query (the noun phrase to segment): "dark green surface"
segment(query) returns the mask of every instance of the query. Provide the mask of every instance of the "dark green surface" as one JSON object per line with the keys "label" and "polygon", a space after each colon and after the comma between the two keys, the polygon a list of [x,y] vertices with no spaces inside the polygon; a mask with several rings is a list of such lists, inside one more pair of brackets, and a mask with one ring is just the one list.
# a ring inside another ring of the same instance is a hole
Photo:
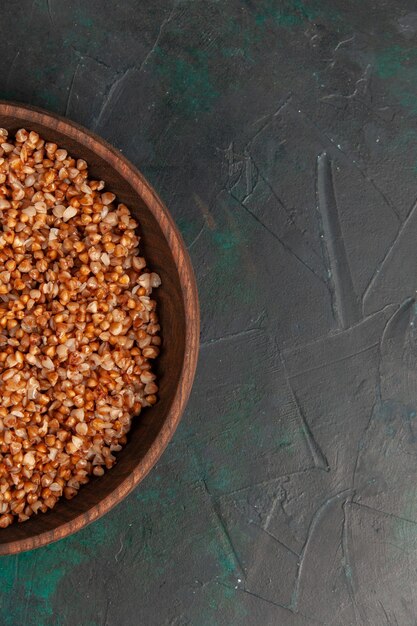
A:
{"label": "dark green surface", "polygon": [[[175,2],[22,0],[4,3],[0,10],[0,97],[48,108],[93,129],[117,147],[142,170],[167,203],[184,236],[196,270],[202,310],[202,348],[195,388],[180,428],[161,461],[140,487],[110,514],[74,536],[35,552],[0,559],[1,625],[229,626],[387,624],[417,624],[417,515],[415,414],[416,404],[414,313],[408,304],[395,313],[402,302],[415,294],[417,268],[414,201],[417,194],[417,7],[413,1],[339,0],[187,0]],[[345,323],[344,302],[352,302],[355,324]],[[331,166],[320,173],[316,161],[324,152]],[[344,245],[335,235],[340,221]]]}

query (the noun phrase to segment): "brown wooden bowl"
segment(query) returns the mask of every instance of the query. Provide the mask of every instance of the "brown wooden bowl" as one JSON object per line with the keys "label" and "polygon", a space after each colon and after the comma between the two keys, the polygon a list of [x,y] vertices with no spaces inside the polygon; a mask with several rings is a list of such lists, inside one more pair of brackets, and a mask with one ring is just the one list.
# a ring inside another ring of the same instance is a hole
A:
{"label": "brown wooden bowl", "polygon": [[119,453],[116,465],[101,478],[93,478],[70,502],[62,498],[50,512],[34,516],[24,523],[15,523],[5,529],[0,529],[0,554],[11,554],[36,548],[67,536],[102,516],[125,497],[147,474],[159,458],[175,431],[189,396],[196,368],[199,340],[199,306],[195,280],[190,260],[182,239],[167,209],[146,180],[118,151],[90,132],[54,114],[17,104],[0,101],[0,125],[13,133],[20,128],[35,130],[46,140],[55,142],[75,156],[86,160],[92,177],[105,180],[107,190],[114,192],[119,199],[128,206],[140,224],[142,249],[150,267],[161,276],[162,284],[156,294],[163,346],[157,365],[160,389],[158,404],[144,411],[134,423],[126,447]]}

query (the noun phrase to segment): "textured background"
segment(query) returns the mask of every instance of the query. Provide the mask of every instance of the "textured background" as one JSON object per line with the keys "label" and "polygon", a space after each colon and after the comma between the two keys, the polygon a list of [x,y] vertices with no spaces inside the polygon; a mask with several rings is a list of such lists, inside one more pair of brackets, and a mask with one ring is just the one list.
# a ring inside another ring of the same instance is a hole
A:
{"label": "textured background", "polygon": [[71,538],[31,553],[0,559],[1,624],[8,626],[186,626],[413,625],[417,623],[417,316],[412,299],[417,285],[417,12],[415,0],[202,0],[105,2],[97,0],[10,0],[0,8],[0,97],[30,103],[61,113],[93,130],[116,146],[143,171],[168,205],[185,238],[197,274],[202,310],[202,346],[196,384],[181,426],[160,463],[138,489],[110,514]]}

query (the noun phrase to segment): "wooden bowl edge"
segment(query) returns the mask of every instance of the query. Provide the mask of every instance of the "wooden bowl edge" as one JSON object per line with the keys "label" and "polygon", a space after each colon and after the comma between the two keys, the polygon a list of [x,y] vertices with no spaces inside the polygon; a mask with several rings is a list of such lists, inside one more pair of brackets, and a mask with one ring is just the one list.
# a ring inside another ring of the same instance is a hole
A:
{"label": "wooden bowl edge", "polygon": [[[91,136],[98,144],[100,156],[106,160],[106,154],[110,153],[116,157],[116,164],[112,164],[143,199],[148,208],[155,216],[169,244],[179,276],[184,305],[187,314],[185,318],[185,352],[178,386],[165,421],[157,437],[145,455],[127,478],[111,493],[86,513],[81,513],[73,519],[52,530],[48,530],[35,536],[18,540],[0,545],[0,555],[9,555],[38,548],[67,537],[103,516],[128,495],[146,476],[160,457],[171,439],[178,425],[190,395],[197,365],[199,348],[200,314],[196,281],[190,258],[181,235],[166,206],[153,188],[136,167],[119,151],[93,132],[72,121],[54,113],[24,104],[0,100],[0,115],[20,117],[28,123],[33,122],[46,126],[45,117],[50,122],[49,127],[59,130],[59,125],[63,125],[71,138],[81,143],[83,135]],[[127,178],[125,173],[130,171],[131,177]]]}

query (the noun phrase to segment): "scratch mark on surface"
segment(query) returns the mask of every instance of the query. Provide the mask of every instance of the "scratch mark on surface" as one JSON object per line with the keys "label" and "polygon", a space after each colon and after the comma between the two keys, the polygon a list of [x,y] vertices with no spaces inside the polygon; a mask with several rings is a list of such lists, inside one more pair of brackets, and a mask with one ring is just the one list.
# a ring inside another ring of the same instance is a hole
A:
{"label": "scratch mark on surface", "polygon": [[260,168],[254,160],[253,162],[257,170],[259,177],[269,189],[272,195],[279,205],[283,210],[288,218],[289,222],[302,234],[304,234],[302,230],[298,226],[295,221],[285,204],[276,191],[273,186],[268,179],[262,172]]}
{"label": "scratch mark on surface", "polygon": [[108,622],[108,616],[111,602],[108,597],[106,600],[106,606],[104,616],[104,622],[103,626],[107,626]]}
{"label": "scratch mark on surface", "polygon": [[366,93],[366,90],[370,79],[372,66],[369,63],[362,76],[356,81],[354,90],[351,94],[345,95],[336,93],[327,95],[322,97],[320,101],[327,101],[339,98],[339,99],[343,99],[350,100],[356,97],[363,87],[363,97]]}
{"label": "scratch mark on surface", "polygon": [[382,385],[382,379],[381,368],[384,352],[388,345],[393,347],[398,360],[401,360],[402,354],[402,344],[401,342],[409,325],[410,317],[410,310],[414,303],[414,298],[410,298],[405,299],[388,320],[385,326],[381,337],[380,348],[380,360],[378,369],[379,383],[380,389]]}
{"label": "scratch mark on surface", "polygon": [[[325,347],[329,340],[329,339],[343,338],[350,335],[351,332],[355,329],[359,329],[376,318],[380,317],[389,309],[393,310],[398,308],[398,305],[394,304],[388,304],[377,311],[361,319],[357,324],[353,324],[350,328],[342,329],[330,335],[324,335],[306,343],[294,347],[282,349],[282,354],[284,359],[300,353],[301,351],[315,347],[319,348],[321,347]],[[304,371],[303,369],[300,373]]]}
{"label": "scratch mark on surface", "polygon": [[291,214],[282,200],[278,195],[276,191],[270,182],[262,172],[258,165],[253,161],[258,173],[259,177],[265,184],[271,192],[273,196],[279,205],[285,212],[291,224],[298,228]]}
{"label": "scratch mark on surface", "polygon": [[343,519],[341,545],[343,560],[343,568],[349,595],[354,611],[356,624],[361,624],[365,623],[365,617],[361,609],[356,600],[356,591],[354,583],[354,567],[353,560],[350,553],[350,545],[352,541],[350,534],[350,518],[349,507],[351,504],[354,493],[353,491],[342,505]]}
{"label": "scratch mark on surface", "polygon": [[[274,121],[291,102],[292,94],[290,93],[274,113],[264,116],[260,120],[267,119],[246,144],[241,154],[236,161],[233,140],[225,151],[227,167],[227,179],[225,187],[231,196],[249,215],[282,245],[286,251],[292,255],[320,280],[327,288],[327,282],[322,271],[323,262],[321,257],[316,251],[309,235],[299,228],[293,217],[276,191],[260,169],[250,152],[250,147],[259,135],[267,129],[270,124]],[[272,228],[246,204],[261,181],[267,186],[271,194],[285,214],[287,221],[287,225],[291,224],[297,235],[297,246],[302,248],[301,252],[296,250],[278,235],[276,231]],[[320,271],[313,267],[303,259],[303,251],[315,257],[320,267]],[[244,184],[245,190],[243,199],[239,192],[238,183],[241,183],[240,190]]]}
{"label": "scratch mark on surface", "polygon": [[115,555],[115,561],[118,562],[118,559],[120,555],[121,554],[124,547],[123,540],[122,536],[120,536],[120,547],[118,551]]}
{"label": "scratch mark on surface", "polygon": [[399,223],[402,221],[400,216],[396,208],[375,182],[360,166],[355,158],[351,158],[341,147],[335,140],[330,137],[312,120],[300,109],[298,109],[298,115],[306,124],[309,128],[313,128],[321,139],[329,148],[337,150],[341,160],[349,165],[353,165],[365,181],[366,181],[373,187],[376,192],[383,200],[385,205],[389,207]]}
{"label": "scratch mark on surface", "polygon": [[246,147],[243,150],[243,154],[236,153],[234,147],[234,143],[232,140],[224,153],[227,165],[227,175],[226,188],[232,196],[234,190],[244,178],[244,184],[245,194],[243,198],[238,200],[242,202],[246,202],[254,192],[259,181],[257,168],[250,153]]}
{"label": "scratch mark on surface", "polygon": [[287,384],[288,389],[295,405],[298,417],[301,423],[302,431],[305,437],[315,466],[326,471],[330,470],[329,464],[327,459],[313,435],[294,390],[287,370],[286,365],[281,353],[280,354],[280,359]]}
{"label": "scratch mark on surface", "polygon": [[253,483],[248,485],[217,496],[218,500],[230,497],[248,490],[253,489],[257,487],[266,487],[270,485],[275,482],[296,476],[302,475],[314,471],[316,471],[323,468],[318,468],[315,465],[299,470],[292,472],[286,473],[266,480]]}
{"label": "scratch mark on surface", "polygon": [[383,269],[389,258],[393,253],[400,237],[407,228],[415,213],[417,208],[417,203],[413,205],[406,218],[399,229],[393,241],[387,250],[382,260],[377,267],[368,284],[364,291],[362,299],[363,308],[367,298],[370,293],[379,274]]}
{"label": "scratch mark on surface", "polygon": [[297,372],[293,373],[289,376],[289,379],[292,379],[306,373],[322,369],[322,368],[345,361],[346,360],[357,356],[363,353],[371,350],[376,348],[380,344],[377,342],[358,351],[349,354],[342,357],[338,359],[332,360],[314,367],[305,370],[301,370]]}
{"label": "scratch mark on surface", "polygon": [[272,114],[268,114],[262,117],[259,121],[266,118],[267,120],[256,132],[250,139],[245,146],[246,151],[248,151],[249,147],[264,130],[276,119],[289,104],[293,97],[293,95],[290,91],[276,110]]}
{"label": "scratch mark on surface", "polygon": [[[294,228],[301,237],[305,240],[310,252],[318,259],[318,261],[322,262],[321,257],[317,253],[313,246],[309,233],[303,231],[297,224],[287,207],[283,201],[279,196],[274,187],[268,179],[262,172],[260,167],[253,159],[251,156],[254,165],[255,165],[259,179],[265,184],[270,191],[273,197],[277,202],[279,206],[284,212],[288,219],[288,221]],[[247,198],[242,201],[245,202]]]}
{"label": "scratch mark on surface", "polygon": [[[300,237],[299,244],[306,246],[311,254],[315,256],[320,264],[322,264],[322,260],[315,250],[310,239],[309,235],[299,228],[290,212],[268,179],[262,172],[258,164],[250,153],[250,147],[261,133],[266,130],[290,103],[292,99],[292,95],[290,92],[274,113],[262,117],[257,121],[267,120],[256,132],[246,144],[243,150],[243,154],[239,157],[239,161],[235,161],[235,155],[232,141],[226,151],[226,157],[228,164],[228,178],[227,185],[230,195],[250,213],[265,228],[273,235],[277,237],[276,233],[271,229],[258,217],[254,214],[246,204],[247,201],[251,196],[261,180],[267,186],[279,206],[284,212],[288,220]],[[246,196],[242,199],[238,197],[234,189],[244,175],[245,178]],[[315,272],[313,268],[308,268],[312,271],[324,282],[321,276]],[[235,180],[236,174],[241,172],[237,180]],[[299,255],[295,252],[296,257],[300,259]],[[287,141],[283,140],[280,145]],[[282,243],[282,239],[277,239]]]}
{"label": "scratch mark on surface", "polygon": [[398,545],[392,542],[385,540],[382,542],[372,542],[372,544],[380,547],[382,544],[382,546],[386,546],[388,545],[392,547],[402,553],[408,556],[410,555],[410,551],[401,546]]}
{"label": "scratch mark on surface", "polygon": [[246,190],[246,194],[242,202],[246,202],[254,192],[257,186],[258,182],[258,176],[259,174],[258,169],[253,160],[249,154],[245,154],[245,168]]}
{"label": "scratch mark on surface", "polygon": [[14,69],[16,62],[18,59],[20,54],[20,50],[18,50],[13,58],[13,59],[9,67],[9,69],[5,82],[5,90],[7,91],[9,86],[9,82],[11,77],[13,74]]}
{"label": "scratch mark on surface", "polygon": [[165,27],[169,22],[171,22],[174,16],[176,6],[174,5],[171,10],[167,18],[163,20],[158,31],[157,36],[154,43],[149,51],[140,65],[138,69],[139,73],[145,67],[151,56],[155,51],[158,45]]}
{"label": "scratch mark on surface", "polygon": [[342,46],[355,40],[355,35],[354,33],[351,37],[346,39],[339,42],[334,49],[335,52],[339,50]]}
{"label": "scratch mark on surface", "polygon": [[148,62],[151,56],[155,51],[158,45],[165,27],[168,23],[172,21],[175,11],[176,6],[174,4],[167,18],[163,20],[159,28],[155,41],[139,66],[139,67],[134,66],[126,68],[121,76],[113,82],[104,100],[100,111],[94,124],[94,128],[97,128],[101,123],[106,112],[109,108],[111,103],[115,100],[120,93],[124,82],[131,72],[141,72]]}
{"label": "scratch mark on surface", "polygon": [[205,480],[201,478],[202,484],[209,500],[210,505],[217,521],[217,527],[220,531],[223,542],[225,545],[224,547],[226,554],[231,554],[235,562],[235,566],[240,572],[243,579],[246,575],[245,569],[235,548],[230,536],[229,532],[216,503],[211,494],[208,488]]}
{"label": "scratch mark on surface", "polygon": [[307,557],[308,550],[312,535],[318,525],[320,519],[327,508],[336,500],[338,500],[352,492],[350,489],[345,489],[328,498],[315,512],[311,520],[308,530],[306,540],[302,549],[300,559],[298,565],[295,583],[291,603],[291,607],[296,612],[299,599],[300,589],[300,583]]}
{"label": "scratch mark on surface", "polygon": [[376,316],[380,315],[380,314],[385,312],[389,309],[396,308],[397,304],[393,303],[389,303],[385,305],[380,309],[367,315],[363,318],[359,324],[363,322],[365,322],[371,319]]}
{"label": "scratch mark on surface", "polygon": [[264,525],[261,527],[268,535],[268,529],[280,500],[281,496],[281,494],[277,494],[274,499],[269,511],[266,517]]}
{"label": "scratch mark on surface", "polygon": [[52,11],[52,6],[51,4],[52,0],[46,0],[47,9],[50,22],[52,27],[55,27]]}
{"label": "scratch mark on surface", "polygon": [[359,462],[364,443],[368,432],[371,427],[375,410],[378,405],[382,403],[381,389],[382,381],[381,377],[382,355],[382,347],[388,335],[392,332],[391,329],[394,325],[395,320],[398,319],[398,315],[402,316],[405,310],[412,304],[413,300],[411,298],[399,305],[386,322],[382,331],[380,339],[377,345],[378,347],[378,356],[377,379],[375,393],[376,399],[373,405],[365,428],[359,440],[357,448],[355,461],[352,473],[352,487],[354,487],[356,483],[356,474],[359,466]]}
{"label": "scratch mark on surface", "polygon": [[79,59],[76,66],[69,86],[67,99],[65,111],[65,116],[68,116],[69,112],[69,108],[72,95],[75,82],[77,73],[79,69],[81,63],[81,59]]}
{"label": "scratch mark on surface", "polygon": [[235,195],[231,194],[232,196],[247,213],[260,225],[275,239],[279,242],[284,249],[292,256],[295,258],[310,272],[322,283],[326,284],[322,277],[299,256],[294,250],[271,229],[248,207],[239,200]]}
{"label": "scratch mark on surface", "polygon": [[198,233],[187,247],[188,250],[190,250],[198,241],[203,233],[205,229],[206,225],[204,222]]}
{"label": "scratch mark on surface", "polygon": [[[294,620],[296,615],[308,620],[310,622],[316,623],[322,625],[322,622],[316,619],[311,616],[308,616],[301,612],[294,610],[291,606],[287,606],[273,601],[253,592],[246,588],[238,587],[237,591],[244,593],[257,599],[268,604],[284,610],[291,615],[291,620]],[[224,584],[225,583],[218,583],[232,590],[230,586]]]}
{"label": "scratch mark on surface", "polygon": [[386,611],[384,606],[380,600],[378,600],[378,603],[381,607],[383,612],[386,619],[387,626],[390,626],[391,622]]}
{"label": "scratch mark on surface", "polygon": [[216,581],[216,584],[220,585],[228,589],[242,593],[244,593],[255,598],[272,606],[282,609],[292,616],[291,619],[294,620],[296,615],[317,624],[321,624],[323,623],[310,616],[308,616],[303,613],[298,611],[294,611],[291,607],[279,603],[264,597],[243,587],[236,587],[234,588],[220,581]]}
{"label": "scratch mark on surface", "polygon": [[29,17],[27,21],[28,24],[32,24],[33,14],[35,5],[37,5],[37,0],[33,0],[31,4],[29,13]]}
{"label": "scratch mark on surface", "polygon": [[247,589],[243,588],[238,588],[238,591],[249,595],[268,604],[285,610],[289,613],[292,614],[294,613],[291,608],[282,604],[273,601],[251,591]]}
{"label": "scratch mark on surface", "polygon": [[227,165],[227,179],[226,186],[229,191],[233,188],[236,183],[234,180],[235,175],[238,171],[238,165],[235,161],[235,155],[234,144],[233,139],[224,151],[224,155]]}
{"label": "scratch mark on surface", "polygon": [[164,622],[164,626],[184,626],[188,624],[189,623],[187,618],[185,617],[183,612],[180,613],[171,618],[166,618],[168,619]]}
{"label": "scratch mark on surface", "polygon": [[356,506],[364,509],[374,513],[380,514],[387,517],[404,522],[417,526],[417,521],[407,518],[382,510],[378,509],[374,507],[363,503],[356,500],[352,500],[352,506]]}
{"label": "scratch mark on surface", "polygon": [[204,341],[200,343],[200,349],[216,344],[234,339],[234,338],[244,336],[253,333],[258,332],[263,329],[257,327],[250,328],[240,331],[216,338],[211,339]]}
{"label": "scratch mark on surface", "polygon": [[107,69],[111,69],[111,66],[96,57],[86,53],[81,53],[74,45],[70,45],[70,47],[78,58],[82,61],[86,59],[88,59],[103,67]]}
{"label": "scratch mark on surface", "polygon": [[[352,473],[352,486],[354,487],[356,483],[356,474],[358,469],[363,443],[371,426],[373,416],[377,403],[375,402],[372,407],[367,423],[360,438],[357,446],[355,462],[354,463]],[[379,385],[377,385],[377,396],[379,392]]]}
{"label": "scratch mark on surface", "polygon": [[[296,557],[299,558],[300,554],[295,551],[268,530],[267,524],[265,524],[265,526],[258,524],[252,520],[250,520],[250,524],[254,526],[260,530],[273,540],[275,542],[285,549],[287,551],[292,554]],[[268,520],[268,524],[269,526],[269,522]]]}
{"label": "scratch mark on surface", "polygon": [[[331,335],[331,338],[337,338],[346,336],[352,332],[355,328],[358,329],[366,323],[370,321],[374,318],[378,317],[389,309],[397,308],[397,304],[387,304],[382,308],[370,314],[363,318],[357,323],[346,329],[343,329]],[[327,343],[329,339],[329,335],[319,336],[316,340],[309,341],[298,346],[284,349],[281,351],[285,359],[287,355],[297,354],[302,350],[314,347],[318,347]]]}
{"label": "scratch mark on surface", "polygon": [[330,279],[332,299],[339,326],[345,329],[360,320],[361,312],[359,300],[355,291],[343,238],[334,186],[331,162],[327,154],[323,153],[318,157],[317,170],[317,184],[318,204],[320,211],[324,237],[325,253],[328,259],[329,268],[331,275]]}
{"label": "scratch mark on surface", "polygon": [[109,107],[112,102],[120,92],[122,86],[126,79],[129,75],[135,68],[130,67],[126,68],[121,76],[113,82],[104,100],[101,108],[96,120],[94,124],[94,128],[98,128],[105,114]]}

